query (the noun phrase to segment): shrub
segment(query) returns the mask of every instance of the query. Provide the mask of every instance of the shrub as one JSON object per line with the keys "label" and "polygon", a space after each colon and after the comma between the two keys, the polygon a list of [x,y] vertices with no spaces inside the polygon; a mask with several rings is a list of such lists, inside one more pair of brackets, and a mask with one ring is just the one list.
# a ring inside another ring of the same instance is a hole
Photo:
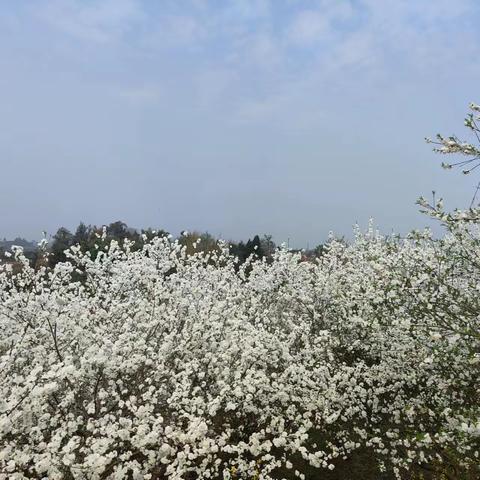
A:
{"label": "shrub", "polygon": [[480,233],[475,225],[446,219],[451,231],[441,240],[433,240],[428,232],[418,233],[404,240],[383,238],[371,229],[364,234],[358,231],[353,244],[331,241],[316,262],[300,262],[300,255],[278,250],[272,262],[250,262],[237,268],[225,245],[210,254],[187,255],[184,247],[165,238],[154,238],[137,251],[113,242],[94,258],[73,246],[67,254],[69,262],[33,270],[26,260],[20,272],[12,276],[5,265],[0,275],[0,479],[46,478],[51,479],[215,479],[326,478],[358,458],[368,461],[375,479],[384,471],[389,478],[424,468],[447,474],[477,468],[480,432],[479,395]]}

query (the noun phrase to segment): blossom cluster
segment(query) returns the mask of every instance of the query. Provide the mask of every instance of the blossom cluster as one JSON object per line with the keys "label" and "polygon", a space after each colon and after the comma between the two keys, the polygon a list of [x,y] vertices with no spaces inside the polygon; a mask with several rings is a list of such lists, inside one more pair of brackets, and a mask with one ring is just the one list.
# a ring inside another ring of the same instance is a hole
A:
{"label": "blossom cluster", "polygon": [[67,253],[68,262],[33,270],[18,248],[12,253],[23,266],[15,275],[7,263],[0,272],[0,480],[33,478],[54,479],[308,479],[341,470],[352,458],[368,459],[379,471],[401,478],[405,472],[424,467],[440,472],[451,467],[473,470],[479,464],[480,436],[479,380],[480,376],[480,230],[474,224],[447,220],[451,231],[438,241],[427,231],[414,233],[405,239],[381,237],[372,227],[363,233],[357,230],[351,244],[331,239],[321,258],[305,263],[299,254],[279,249],[271,262],[250,260],[240,267],[222,243],[215,252],[188,255],[182,245],[167,238],[153,238],[137,251],[111,241],[94,257],[73,246]]}
{"label": "blossom cluster", "polygon": [[[440,134],[436,134],[436,141],[426,137],[427,143],[435,144],[434,151],[441,154],[447,155],[451,154],[460,155],[468,158],[452,164],[444,162],[442,162],[443,169],[450,169],[453,167],[467,167],[462,170],[464,174],[468,174],[480,166],[480,150],[478,146],[466,141],[463,141],[454,135],[446,137]],[[477,141],[480,141],[480,105],[474,103],[470,103],[470,112],[464,120],[464,124],[473,135]]]}

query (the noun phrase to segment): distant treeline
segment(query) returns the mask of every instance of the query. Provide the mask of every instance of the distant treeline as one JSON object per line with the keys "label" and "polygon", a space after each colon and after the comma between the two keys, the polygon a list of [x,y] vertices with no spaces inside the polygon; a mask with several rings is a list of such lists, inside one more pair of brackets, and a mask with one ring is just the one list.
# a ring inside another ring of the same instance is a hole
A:
{"label": "distant treeline", "polygon": [[31,251],[35,251],[38,246],[36,242],[30,241],[20,237],[16,237],[16,238],[12,240],[8,240],[5,238],[2,240],[0,240],[0,251],[6,251],[10,250],[12,246],[18,246],[22,247],[25,252]]}
{"label": "distant treeline", "polygon": [[[122,221],[115,221],[106,226],[99,227],[85,224],[81,222],[73,233],[68,229],[64,227],[59,228],[48,245],[49,254],[48,261],[50,266],[66,261],[65,250],[74,245],[79,245],[84,252],[89,252],[94,258],[97,253],[100,243],[116,240],[121,244],[126,239],[133,243],[132,249],[140,249],[145,242],[157,237],[162,237],[170,235],[167,231],[161,229],[155,230],[151,228],[138,230],[130,227]],[[277,247],[271,235],[255,235],[251,240],[237,242],[233,241],[228,242],[231,254],[238,258],[240,265],[253,254],[257,258],[271,259]],[[208,232],[201,233],[195,232],[183,232],[178,238],[179,243],[185,246],[188,254],[201,251],[210,252],[218,249],[218,240]],[[6,240],[0,241],[0,257],[4,259],[3,253],[11,249],[14,245],[21,246],[32,264],[38,266],[44,263],[44,257],[39,250],[37,244],[20,238],[10,241]],[[321,254],[323,246],[319,244],[315,249],[303,252],[306,257],[314,257]],[[103,231],[107,236],[102,240]]]}

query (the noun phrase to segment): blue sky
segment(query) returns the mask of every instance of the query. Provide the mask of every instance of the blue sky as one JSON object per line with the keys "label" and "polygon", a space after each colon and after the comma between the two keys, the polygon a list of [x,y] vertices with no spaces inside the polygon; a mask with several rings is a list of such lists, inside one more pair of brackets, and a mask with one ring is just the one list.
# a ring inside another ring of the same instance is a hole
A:
{"label": "blue sky", "polygon": [[0,236],[38,238],[42,229],[52,233],[61,225],[74,228],[80,220],[97,225],[120,219],[135,227],[156,226],[176,234],[183,229],[198,229],[233,240],[270,232],[279,243],[290,237],[293,246],[303,247],[323,241],[330,230],[348,235],[355,221],[364,226],[372,216],[384,232],[404,232],[427,223],[414,204],[416,198],[437,189],[449,206],[467,206],[477,179],[441,170],[440,161],[422,139],[438,132],[463,136],[463,119],[469,101],[480,101],[478,59],[480,4],[477,0],[328,0],[324,1],[280,0],[184,0],[18,0],[0,2],[0,159],[2,178],[0,193]]}

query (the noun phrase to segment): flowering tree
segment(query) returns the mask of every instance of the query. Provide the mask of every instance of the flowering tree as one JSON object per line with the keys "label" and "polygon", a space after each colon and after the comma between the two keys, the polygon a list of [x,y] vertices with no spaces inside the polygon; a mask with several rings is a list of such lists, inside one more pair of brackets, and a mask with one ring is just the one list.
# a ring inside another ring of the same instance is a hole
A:
{"label": "flowering tree", "polygon": [[[466,175],[477,169],[480,165],[480,129],[479,125],[480,119],[480,106],[474,103],[470,103],[470,112],[465,119],[464,123],[479,145],[477,146],[469,142],[463,141],[454,135],[447,137],[437,133],[436,140],[426,138],[427,143],[435,144],[434,151],[444,155],[459,155],[464,158],[458,162],[452,163],[442,162],[442,167],[448,170],[454,167],[462,168],[462,173]],[[470,205],[470,209],[474,206],[477,195],[480,189],[480,182],[476,186],[475,192]]]}
{"label": "flowering tree", "polygon": [[80,246],[69,248],[66,262],[33,270],[19,248],[12,253],[23,266],[15,275],[6,264],[0,275],[0,480],[36,478],[53,479],[269,479],[348,478],[345,473],[358,459],[372,468],[363,478],[378,478],[382,471],[390,478],[412,478],[412,472],[433,471],[434,478],[458,478],[469,473],[477,479],[480,447],[480,324],[480,230],[473,216],[447,215],[434,205],[432,215],[440,215],[449,230],[443,239],[433,240],[428,231],[414,233],[404,240],[384,238],[371,228],[364,233],[357,230],[352,244],[332,240],[315,262],[300,262],[300,255],[279,249],[271,262],[250,260],[239,267],[224,243],[209,253],[187,254],[186,247],[165,237],[153,238],[136,251],[128,240],[121,244],[99,240],[99,254],[82,253]]}

